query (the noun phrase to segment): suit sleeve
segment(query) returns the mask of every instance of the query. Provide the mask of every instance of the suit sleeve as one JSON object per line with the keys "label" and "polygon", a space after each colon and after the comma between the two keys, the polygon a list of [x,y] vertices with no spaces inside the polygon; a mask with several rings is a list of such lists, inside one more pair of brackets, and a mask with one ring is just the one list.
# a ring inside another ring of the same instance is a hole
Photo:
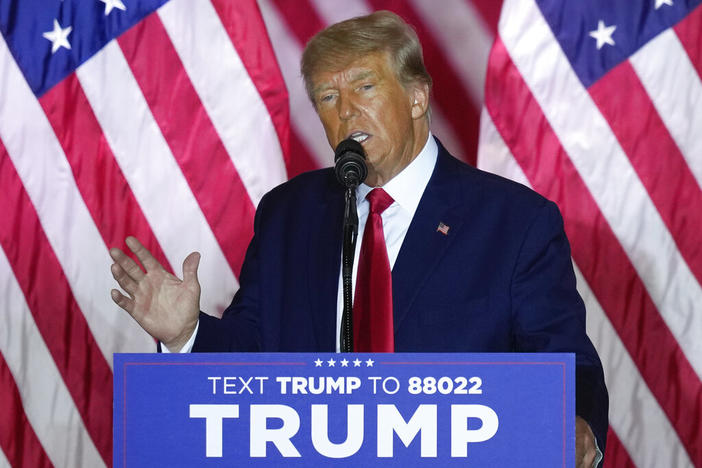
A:
{"label": "suit sleeve", "polygon": [[576,413],[588,422],[596,436],[599,447],[604,453],[608,426],[608,396],[601,363],[596,351],[585,331],[585,309],[584,304],[576,289],[576,282],[571,259],[570,247],[564,231],[562,218],[555,204],[546,201],[528,226],[514,269],[511,286],[512,309],[514,316],[516,349],[521,352],[574,352],[576,356]]}

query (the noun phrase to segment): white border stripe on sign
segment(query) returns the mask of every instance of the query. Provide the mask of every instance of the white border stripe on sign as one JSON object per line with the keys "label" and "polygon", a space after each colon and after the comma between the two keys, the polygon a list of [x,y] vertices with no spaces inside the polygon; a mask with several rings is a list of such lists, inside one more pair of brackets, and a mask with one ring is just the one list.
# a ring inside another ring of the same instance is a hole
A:
{"label": "white border stripe on sign", "polygon": [[0,309],[5,311],[3,317],[3,326],[0,332],[0,350],[13,376],[19,391],[27,418],[51,462],[56,466],[74,467],[81,466],[99,467],[105,465],[86,429],[69,392],[41,335],[37,328],[22,291],[14,276],[4,250],[0,247]]}
{"label": "white border stripe on sign", "polygon": [[299,66],[302,53],[302,48],[297,39],[288,29],[284,20],[270,0],[259,0],[259,5],[289,94],[291,123],[293,131],[299,136],[302,142],[320,167],[327,167],[333,165],[333,151],[326,140],[325,133],[316,112],[308,99],[300,72]]}
{"label": "white border stripe on sign", "polygon": [[585,303],[587,312],[587,330],[605,366],[605,380],[609,391],[610,409],[610,423],[632,460],[638,468],[676,467],[692,467],[692,463],[676,432],[673,428],[646,384],[599,303],[590,289],[581,272],[576,265],[575,271],[579,291]]}
{"label": "white border stripe on sign", "polygon": [[[578,267],[574,264],[578,290],[585,303],[587,314],[587,332],[597,350],[603,365],[610,398],[609,422],[638,468],[651,468],[664,466],[679,467],[692,466],[687,452],[639,372]],[[478,161],[480,168],[504,176],[528,186],[528,179],[504,142],[487,112],[484,108],[481,118],[480,148]]]}
{"label": "white border stripe on sign", "polygon": [[255,207],[265,193],[286,180],[286,171],[281,146],[274,126],[267,109],[219,18],[210,0],[172,0],[158,10],[159,16],[199,97],[234,164]]}
{"label": "white border stripe on sign", "polygon": [[570,158],[633,264],[658,310],[698,376],[702,376],[702,342],[696,334],[702,327],[702,314],[691,313],[702,303],[702,289],[683,260],[669,232],[609,126],[576,76],[534,0],[506,0],[499,26],[500,34],[512,58]]}
{"label": "white border stripe on sign", "polygon": [[629,60],[663,121],[686,161],[698,184],[702,189],[702,138],[700,134],[702,127],[702,82],[690,59],[674,31],[670,28],[659,35],[634,54]]}
{"label": "white border stripe on sign", "polygon": [[202,254],[198,275],[203,291],[201,302],[203,311],[213,314],[221,312],[229,303],[238,284],[228,263],[165,140],[117,43],[113,40],[97,54],[78,68],[77,75],[108,143],[146,218],[170,263],[179,277],[182,273],[180,267],[185,257],[193,250],[199,250]]}
{"label": "white border stripe on sign", "polygon": [[[111,258],[79,192],[64,153],[43,111],[9,52],[4,38],[0,37],[0,69],[2,73],[0,109],[0,136],[34,206],[50,244],[60,263],[77,302],[98,345],[108,364],[112,367],[112,352],[145,352],[153,349],[153,340],[125,313],[112,302],[108,292],[116,285],[110,272]],[[94,291],[105,291],[105,295],[96,295]]]}
{"label": "white border stripe on sign", "polygon": [[482,105],[484,97],[484,87],[489,53],[494,37],[482,20],[480,13],[475,9],[470,1],[464,0],[443,0],[439,6],[435,0],[412,0],[411,2],[431,31],[433,36],[444,51],[451,65],[463,83],[464,87],[477,109]]}

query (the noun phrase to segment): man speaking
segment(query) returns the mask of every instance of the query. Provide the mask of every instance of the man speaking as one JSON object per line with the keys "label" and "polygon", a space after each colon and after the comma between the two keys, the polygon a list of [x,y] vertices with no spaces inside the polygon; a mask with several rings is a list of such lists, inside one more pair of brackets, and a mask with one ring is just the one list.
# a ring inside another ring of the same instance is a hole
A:
{"label": "man speaking", "polygon": [[[353,347],[355,351],[442,352],[574,352],[576,356],[576,459],[579,466],[592,467],[606,440],[608,400],[600,360],[585,333],[585,308],[578,293],[561,216],[556,205],[523,186],[465,165],[451,156],[429,132],[430,76],[425,69],[420,44],[412,28],[391,12],[378,12],[329,26],[310,40],[302,57],[304,82],[332,148],[349,138],[361,144],[367,155],[367,179],[356,190],[359,240],[354,263]],[[257,208],[254,231],[240,276],[240,289],[220,320],[199,312],[198,253],[192,253],[184,260],[182,281],[168,273],[135,238],[127,238],[127,244],[141,262],[145,272],[119,249],[111,249],[113,275],[127,295],[112,289],[112,299],[170,351],[268,351],[315,352],[339,350],[343,305],[341,270],[344,191],[331,168],[300,175],[267,193]]]}

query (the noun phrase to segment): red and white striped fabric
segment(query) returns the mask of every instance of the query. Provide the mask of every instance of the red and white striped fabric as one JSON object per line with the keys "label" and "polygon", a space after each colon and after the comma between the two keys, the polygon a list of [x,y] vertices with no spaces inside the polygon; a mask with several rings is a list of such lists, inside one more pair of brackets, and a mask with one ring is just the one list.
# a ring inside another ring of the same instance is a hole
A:
{"label": "red and white striped fabric", "polygon": [[[489,0],[263,0],[172,0],[107,44],[65,78],[36,98],[3,37],[0,44],[0,307],[0,466],[102,466],[111,464],[111,353],[153,351],[153,341],[110,301],[109,246],[122,246],[125,235],[137,235],[169,269],[179,274],[181,261],[192,249],[202,252],[203,309],[216,315],[232,298],[245,247],[250,237],[255,206],[268,189],[299,172],[332,164],[332,154],[302,85],[298,64],[305,41],[327,24],[378,9],[394,10],[415,26],[424,47],[427,65],[434,81],[432,130],[456,156],[529,185],[560,204],[573,248],[580,289],[588,308],[588,328],[604,362],[611,401],[607,467],[702,466],[700,366],[702,335],[700,306],[699,255],[694,236],[700,229],[699,181],[702,150],[693,132],[701,125],[702,15],[699,7],[672,31],[655,39],[613,74],[628,75],[627,96],[610,96],[607,81],[586,88],[574,78],[534,0],[508,0],[498,29],[501,1]],[[95,1],[108,19],[139,2]],[[618,126],[622,112],[659,116],[631,123],[635,128]],[[649,156],[673,151],[679,150],[664,163]],[[651,138],[639,144],[630,137],[641,132]],[[683,0],[650,0],[665,7]],[[0,24],[7,1],[0,0]]]}
{"label": "red and white striped fabric", "polygon": [[699,1],[572,2],[568,10],[551,0],[505,0],[496,41],[489,59],[478,165],[529,185],[560,205],[578,276],[578,285],[588,310],[588,331],[601,356],[610,393],[610,427],[605,466],[672,467],[702,466],[702,245],[698,239],[702,228],[702,47],[702,6]]}

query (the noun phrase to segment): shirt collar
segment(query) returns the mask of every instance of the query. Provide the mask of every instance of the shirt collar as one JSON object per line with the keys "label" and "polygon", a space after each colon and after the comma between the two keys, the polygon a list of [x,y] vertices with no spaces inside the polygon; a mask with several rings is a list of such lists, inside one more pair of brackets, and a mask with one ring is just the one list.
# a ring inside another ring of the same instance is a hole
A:
{"label": "shirt collar", "polygon": [[[438,155],[438,146],[430,131],[426,143],[420,152],[409,165],[389,181],[382,187],[393,199],[401,207],[406,210],[413,216],[433,171]],[[374,188],[363,183],[357,187],[357,202],[359,205],[364,202],[367,194]]]}

